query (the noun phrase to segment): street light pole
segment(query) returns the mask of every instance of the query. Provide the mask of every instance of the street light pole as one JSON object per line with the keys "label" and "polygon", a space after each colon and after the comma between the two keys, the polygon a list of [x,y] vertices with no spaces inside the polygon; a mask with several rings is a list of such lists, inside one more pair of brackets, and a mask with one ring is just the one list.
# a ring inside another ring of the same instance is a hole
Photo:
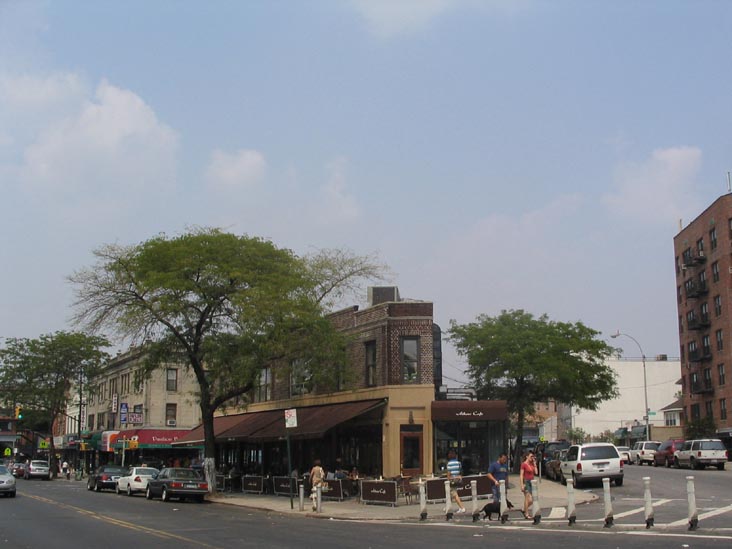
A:
{"label": "street light pole", "polygon": [[645,429],[646,439],[650,441],[649,412],[647,386],[646,363],[646,358],[640,343],[635,338],[628,334],[617,331],[616,333],[611,335],[612,338],[616,338],[620,336],[624,336],[635,342],[639,349],[642,357],[643,375],[644,399],[645,409],[645,413],[643,417],[645,421]]}
{"label": "street light pole", "polygon": [[77,432],[76,455],[76,459],[75,474],[77,479],[83,478],[79,475],[79,471],[82,471],[81,466],[81,449],[80,451],[81,444],[82,422],[82,414],[83,404],[82,399],[83,393],[82,389],[83,377],[83,372],[80,368],[78,381],[79,389],[78,397],[79,401],[79,409],[77,421]]}

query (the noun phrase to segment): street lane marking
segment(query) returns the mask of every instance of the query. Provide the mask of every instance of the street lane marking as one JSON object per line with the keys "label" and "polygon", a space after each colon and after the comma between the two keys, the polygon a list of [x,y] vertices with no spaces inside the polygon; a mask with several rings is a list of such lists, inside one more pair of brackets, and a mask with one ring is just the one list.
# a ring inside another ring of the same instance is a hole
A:
{"label": "street lane marking", "polygon": [[[725,507],[714,510],[698,515],[698,519],[699,521],[726,513],[732,511],[732,505],[730,505]],[[667,524],[671,527],[686,525],[689,521],[687,516],[687,518]]]}
{"label": "street lane marking", "polygon": [[566,515],[566,509],[563,507],[553,507],[550,512],[550,513],[547,518],[550,519],[561,519],[565,517]]}
{"label": "street lane marking", "polygon": [[141,531],[160,538],[178,540],[213,549],[221,549],[216,546],[212,545],[189,538],[160,530],[147,527],[118,519],[82,508],[43,497],[29,494],[24,494],[24,496],[35,500],[79,513],[98,520],[109,522],[118,526],[136,531]]}
{"label": "street lane marking", "polygon": [[[621,518],[632,515],[640,513],[645,511],[645,507],[641,507],[614,515],[613,514],[614,518]],[[668,503],[673,500],[667,499],[662,499],[652,503],[653,507],[659,506]]]}

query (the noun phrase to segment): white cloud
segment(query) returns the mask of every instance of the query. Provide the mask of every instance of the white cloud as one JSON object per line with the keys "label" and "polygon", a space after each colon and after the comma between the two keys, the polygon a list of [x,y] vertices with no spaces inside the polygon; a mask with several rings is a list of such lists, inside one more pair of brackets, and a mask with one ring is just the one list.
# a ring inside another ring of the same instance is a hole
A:
{"label": "white cloud", "polygon": [[654,150],[649,159],[639,163],[627,163],[617,169],[614,179],[616,189],[602,198],[604,202],[612,212],[618,215],[635,218],[652,223],[670,223],[700,210],[695,194],[696,178],[701,165],[702,153],[698,147],[680,147]]}
{"label": "white cloud", "polygon": [[430,26],[433,20],[457,4],[456,0],[353,0],[353,5],[366,20],[372,32],[383,37],[389,37],[397,34],[418,32]]}
{"label": "white cloud", "polygon": [[328,181],[320,188],[322,199],[320,206],[322,210],[321,214],[318,218],[322,220],[351,220],[359,217],[359,208],[355,197],[349,193],[346,178],[348,163],[347,159],[343,158],[339,158],[329,163],[326,167],[329,173]]}
{"label": "white cloud", "polygon": [[[178,142],[177,133],[158,120],[154,111],[136,94],[102,81],[91,98],[87,98],[79,109],[74,109],[57,119],[48,121],[46,126],[24,150],[22,166],[19,171],[20,179],[28,191],[65,193],[84,191],[93,194],[109,194],[124,197],[127,192],[168,188],[174,183]],[[47,94],[42,90],[35,94],[41,102]]]}
{"label": "white cloud", "polygon": [[209,164],[205,173],[205,179],[210,186],[222,188],[233,188],[253,185],[261,180],[266,170],[267,165],[263,154],[255,150],[247,150],[243,149],[230,154],[218,149],[212,152]]}

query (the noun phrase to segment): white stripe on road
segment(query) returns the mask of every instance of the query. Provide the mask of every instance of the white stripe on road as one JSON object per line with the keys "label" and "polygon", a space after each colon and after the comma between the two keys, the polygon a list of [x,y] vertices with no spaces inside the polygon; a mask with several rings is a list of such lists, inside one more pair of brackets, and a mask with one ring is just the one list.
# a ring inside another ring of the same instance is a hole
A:
{"label": "white stripe on road", "polygon": [[[625,517],[644,512],[646,507],[641,507],[614,515],[613,514],[614,518],[621,518]],[[653,507],[659,506],[673,501],[674,500],[668,499],[661,499],[653,503]]]}
{"label": "white stripe on road", "polygon": [[553,507],[550,512],[547,518],[550,519],[560,519],[565,518],[566,514],[566,508],[562,507]]}
{"label": "white stripe on road", "polygon": [[[699,521],[726,513],[732,511],[732,505],[728,505],[728,506],[717,509],[698,515],[698,519]],[[688,516],[687,518],[673,522],[668,524],[669,527],[681,526],[689,523]]]}

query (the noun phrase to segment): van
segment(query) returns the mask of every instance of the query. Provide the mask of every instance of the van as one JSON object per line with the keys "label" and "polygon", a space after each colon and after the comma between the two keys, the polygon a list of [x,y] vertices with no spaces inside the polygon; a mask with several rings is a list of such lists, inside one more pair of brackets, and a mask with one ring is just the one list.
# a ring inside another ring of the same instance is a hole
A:
{"label": "van", "polygon": [[683,439],[668,439],[659,446],[654,455],[653,466],[660,466],[664,465],[667,467],[671,467],[674,463],[674,458],[675,452],[681,448],[686,440]]}
{"label": "van", "polygon": [[615,446],[609,443],[590,443],[586,444],[579,444],[570,446],[560,465],[560,481],[565,485],[567,479],[572,478],[576,487],[588,480],[600,480],[606,477],[613,481],[616,486],[622,486],[624,478],[623,462]]}
{"label": "van", "polygon": [[640,466],[646,463],[650,465],[653,461],[655,452],[661,444],[659,441],[639,441],[634,443],[630,451],[630,461]]}
{"label": "van", "polygon": [[676,451],[674,462],[676,467],[687,466],[693,469],[703,469],[707,466],[712,465],[716,466],[720,470],[724,470],[727,459],[727,451],[720,439],[700,439],[685,442],[681,449]]}

